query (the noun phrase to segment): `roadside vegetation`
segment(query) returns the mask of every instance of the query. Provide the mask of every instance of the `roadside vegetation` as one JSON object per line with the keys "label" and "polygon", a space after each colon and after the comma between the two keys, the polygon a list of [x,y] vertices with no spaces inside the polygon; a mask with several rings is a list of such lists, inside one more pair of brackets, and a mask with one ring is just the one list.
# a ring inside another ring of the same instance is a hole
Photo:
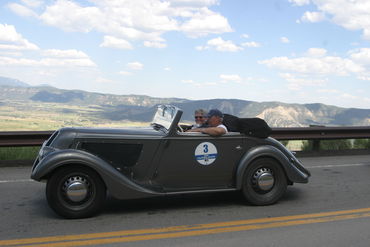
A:
{"label": "roadside vegetation", "polygon": [[4,147],[0,148],[0,160],[31,160],[35,159],[39,151],[40,147],[36,146],[38,147]]}
{"label": "roadside vegetation", "polygon": [[[339,150],[358,149],[370,149],[370,139],[353,139],[347,140],[341,139],[343,140],[324,140],[320,141],[319,146],[319,150]],[[313,144],[314,146],[314,141],[303,141],[302,146],[302,151],[310,151],[314,149]]]}

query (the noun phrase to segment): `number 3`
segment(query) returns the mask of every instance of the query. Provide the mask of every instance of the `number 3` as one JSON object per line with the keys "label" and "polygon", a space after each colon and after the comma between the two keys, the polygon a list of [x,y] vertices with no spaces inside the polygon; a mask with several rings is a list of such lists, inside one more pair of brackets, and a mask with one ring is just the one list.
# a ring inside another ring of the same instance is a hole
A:
{"label": "number 3", "polygon": [[206,144],[203,145],[204,149],[204,153],[208,153],[208,145]]}

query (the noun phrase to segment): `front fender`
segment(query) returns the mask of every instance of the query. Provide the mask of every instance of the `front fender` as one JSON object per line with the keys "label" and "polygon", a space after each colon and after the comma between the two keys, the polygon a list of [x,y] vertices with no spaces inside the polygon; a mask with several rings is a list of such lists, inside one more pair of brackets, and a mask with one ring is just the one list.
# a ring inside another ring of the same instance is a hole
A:
{"label": "front fender", "polygon": [[59,150],[52,153],[43,158],[34,168],[30,177],[38,182],[46,178],[56,169],[65,165],[83,165],[89,167],[94,170],[100,175],[112,196],[119,199],[128,199],[141,198],[160,195],[160,193],[145,188],[135,183],[115,169],[105,161],[98,157],[84,151],[71,149],[66,149],[62,150]]}
{"label": "front fender", "polygon": [[[293,157],[289,158],[281,151],[277,148],[273,146],[269,145],[264,145],[266,146],[261,146],[253,148],[246,153],[242,158],[238,166],[236,177],[236,188],[241,190],[243,181],[243,176],[245,171],[251,162],[258,158],[264,157],[268,157],[272,158],[276,160],[280,163],[286,174],[289,181],[293,182],[304,183],[308,183],[308,177],[310,176],[309,172],[305,173],[303,170],[301,165],[297,159]],[[297,168],[298,165],[301,169]]]}

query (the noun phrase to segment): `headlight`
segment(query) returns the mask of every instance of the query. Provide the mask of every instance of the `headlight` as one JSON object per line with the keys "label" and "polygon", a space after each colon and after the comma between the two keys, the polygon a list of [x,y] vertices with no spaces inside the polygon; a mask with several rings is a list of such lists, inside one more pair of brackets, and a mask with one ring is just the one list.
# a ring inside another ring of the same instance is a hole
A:
{"label": "headlight", "polygon": [[55,151],[55,148],[50,147],[46,146],[43,146],[40,150],[38,156],[39,154],[39,158],[40,160],[47,156],[49,154]]}

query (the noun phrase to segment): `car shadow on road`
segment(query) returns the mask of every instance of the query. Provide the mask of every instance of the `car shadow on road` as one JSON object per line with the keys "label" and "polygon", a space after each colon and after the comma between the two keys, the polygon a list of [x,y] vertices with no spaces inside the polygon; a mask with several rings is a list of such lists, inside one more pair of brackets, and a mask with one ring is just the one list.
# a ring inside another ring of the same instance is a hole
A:
{"label": "car shadow on road", "polygon": [[287,190],[283,197],[279,200],[282,202],[299,201],[302,196],[305,196],[301,193],[303,193],[301,189],[293,186],[289,186]]}
{"label": "car shadow on road", "polygon": [[245,205],[245,201],[240,192],[219,192],[215,193],[190,194],[178,195],[164,196],[142,199],[122,200],[118,200],[112,197],[108,197],[104,209],[104,214],[129,213],[133,213],[148,212],[148,214],[154,214],[158,212],[186,209],[198,209],[210,207],[224,207]]}
{"label": "car shadow on road", "polygon": [[[211,193],[189,194],[165,196],[141,199],[121,200],[116,199],[108,195],[108,196],[101,214],[102,216],[107,215],[114,215],[139,214],[146,213],[144,214],[151,215],[162,214],[171,212],[193,210],[199,211],[203,209],[210,209],[233,208],[249,207],[256,208],[247,202],[240,191],[233,191],[231,192],[215,192]],[[56,218],[62,218],[54,213],[47,205],[45,198],[38,198],[33,201],[32,215],[43,215],[43,217],[51,219]],[[287,191],[277,204],[270,206],[273,207],[281,203],[286,204],[292,202],[298,202],[303,195],[300,188],[292,187],[288,187]]]}
{"label": "car shadow on road", "polygon": [[[104,214],[124,214],[141,213],[145,212],[148,214],[156,214],[179,210],[193,210],[207,208],[216,208],[231,207],[235,208],[244,207],[255,207],[247,202],[240,191],[235,191],[233,192],[220,192],[196,194],[190,194],[165,196],[141,199],[123,200],[119,200],[112,197],[108,196],[103,213]],[[299,201],[302,193],[299,188],[289,187],[284,196],[280,199],[279,203],[287,203],[293,201]]]}

